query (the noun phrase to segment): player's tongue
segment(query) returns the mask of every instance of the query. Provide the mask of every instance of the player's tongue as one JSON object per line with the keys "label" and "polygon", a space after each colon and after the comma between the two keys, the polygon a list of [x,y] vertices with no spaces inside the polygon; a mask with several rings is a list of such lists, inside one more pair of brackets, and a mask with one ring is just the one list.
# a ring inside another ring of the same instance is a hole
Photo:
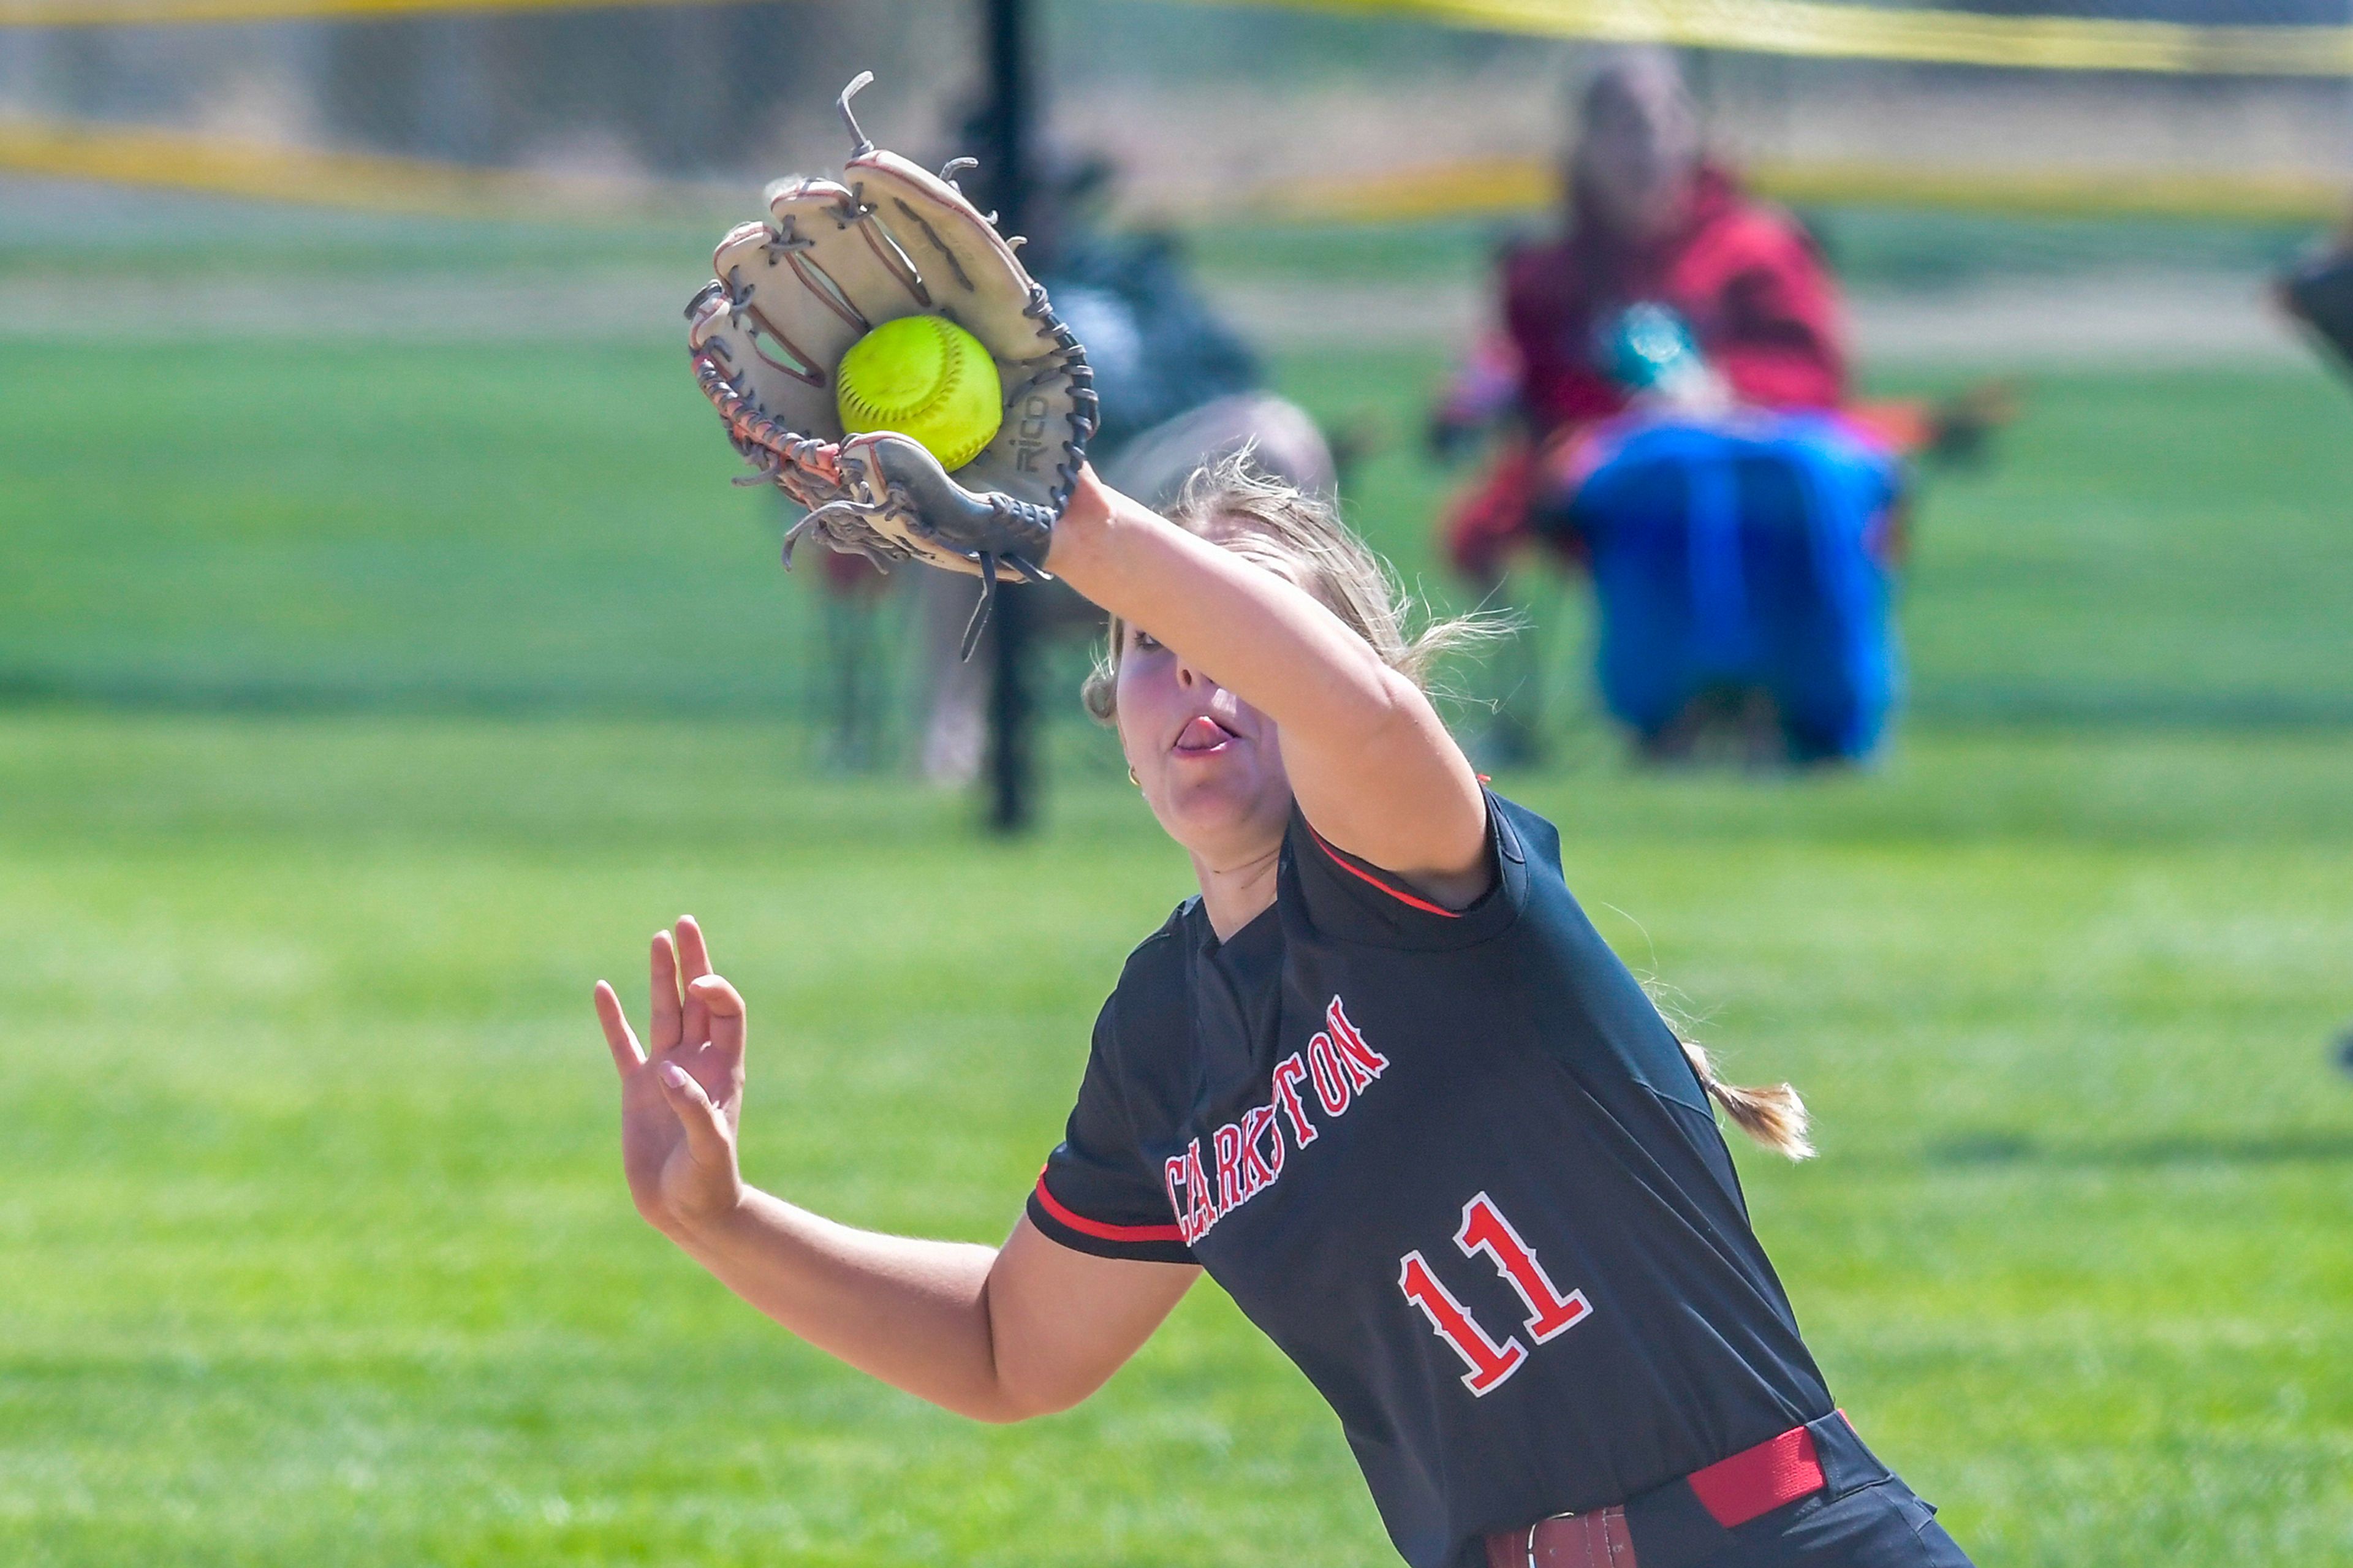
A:
{"label": "player's tongue", "polygon": [[1198,715],[1189,721],[1179,733],[1175,749],[1180,752],[1203,752],[1214,750],[1234,737],[1233,733],[1206,715]]}

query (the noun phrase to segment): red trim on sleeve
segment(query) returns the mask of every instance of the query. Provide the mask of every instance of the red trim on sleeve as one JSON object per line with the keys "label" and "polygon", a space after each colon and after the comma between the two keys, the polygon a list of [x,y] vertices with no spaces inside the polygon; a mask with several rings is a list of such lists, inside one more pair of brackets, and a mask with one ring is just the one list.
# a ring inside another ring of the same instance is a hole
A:
{"label": "red trim on sleeve", "polygon": [[1076,1214],[1056,1200],[1048,1189],[1042,1173],[1035,1189],[1035,1194],[1041,1205],[1053,1219],[1075,1231],[1099,1239],[1124,1242],[1180,1242],[1184,1239],[1180,1227],[1174,1224],[1160,1226],[1120,1226],[1092,1220]]}
{"label": "red trim on sleeve", "polygon": [[1451,910],[1402,890],[1376,877],[1354,864],[1328,844],[1312,826],[1308,825],[1310,835],[1335,865],[1393,898],[1415,909],[1450,920],[1461,918],[1459,911]]}

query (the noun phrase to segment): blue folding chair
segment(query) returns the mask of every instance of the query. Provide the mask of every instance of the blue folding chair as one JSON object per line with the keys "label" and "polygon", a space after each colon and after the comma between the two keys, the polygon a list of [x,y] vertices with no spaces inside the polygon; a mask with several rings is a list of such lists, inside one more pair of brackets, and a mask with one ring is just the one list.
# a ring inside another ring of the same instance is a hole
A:
{"label": "blue folding chair", "polygon": [[1877,746],[1901,685],[1884,535],[1902,480],[1893,460],[1827,416],[1750,415],[1722,425],[1641,423],[1625,432],[1572,496],[1566,520],[1588,542],[1599,613],[1596,673],[1607,708],[1648,742],[1667,735],[1702,697],[1728,690],[1769,696],[1794,762],[1864,759]]}

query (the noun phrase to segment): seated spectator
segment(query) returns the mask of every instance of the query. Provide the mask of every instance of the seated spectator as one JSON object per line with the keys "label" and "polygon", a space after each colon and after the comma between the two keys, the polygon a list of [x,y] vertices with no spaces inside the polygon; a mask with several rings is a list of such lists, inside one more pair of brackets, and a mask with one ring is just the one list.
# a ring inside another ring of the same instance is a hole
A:
{"label": "seated spectator", "polygon": [[[1860,760],[1875,748],[1898,690],[1898,658],[1888,608],[1904,542],[1905,454],[1971,455],[2010,410],[2003,388],[1981,386],[1947,404],[1849,404],[1848,358],[1837,286],[1810,237],[1790,217],[1745,196],[1733,176],[1704,155],[1697,114],[1669,55],[1630,54],[1595,76],[1580,99],[1560,229],[1555,237],[1509,248],[1501,260],[1502,327],[1479,345],[1432,420],[1432,446],[1445,454],[1496,425],[1506,431],[1490,469],[1446,519],[1444,542],[1454,565],[1485,592],[1496,590],[1511,552],[1534,542],[1591,569],[1597,598],[1596,679],[1608,709],[1653,759],[1731,754],[1750,763]],[[1482,749],[1498,764],[1535,759],[1539,671],[1521,670]]]}
{"label": "seated spectator", "polygon": [[1671,57],[1647,51],[1628,56],[1595,76],[1581,97],[1559,235],[1510,248],[1501,259],[1502,329],[1481,342],[1433,419],[1433,444],[1455,451],[1489,426],[1508,420],[1514,427],[1488,478],[1455,508],[1447,526],[1448,552],[1460,570],[1484,588],[1494,585],[1512,550],[1537,537],[1535,512],[1556,497],[1565,438],[1631,407],[1638,392],[1613,375],[1606,341],[1630,306],[1649,305],[1672,314],[1692,335],[1707,370],[1705,385],[1686,390],[1685,402],[1792,410],[1836,410],[1847,397],[1847,358],[1836,287],[1810,237],[1788,216],[1747,198],[1729,174],[1703,155],[1697,114]]}

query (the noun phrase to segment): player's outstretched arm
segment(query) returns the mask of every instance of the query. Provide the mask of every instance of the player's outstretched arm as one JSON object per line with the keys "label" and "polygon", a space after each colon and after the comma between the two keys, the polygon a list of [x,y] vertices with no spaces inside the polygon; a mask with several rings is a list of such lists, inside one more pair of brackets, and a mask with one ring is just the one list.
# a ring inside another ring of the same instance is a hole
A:
{"label": "player's outstretched arm", "polygon": [[1425,695],[1308,592],[1234,553],[1174,525],[1101,482],[1091,468],[1083,471],[1053,538],[1048,565],[1092,602],[1145,631],[1276,722],[1285,767],[1301,810],[1324,839],[1410,880],[1457,908],[1476,899],[1488,885],[1485,802],[1477,777]]}
{"label": "player's outstretched arm", "polygon": [[1022,1220],[1003,1248],[890,1237],[836,1224],[743,1184],[735,1152],[744,1080],[745,1007],[733,986],[712,972],[703,936],[691,918],[652,939],[650,1034],[642,1050],[610,984],[597,983],[596,1008],[622,1083],[624,1167],[639,1213],[750,1303],[810,1343],[903,1390],[978,1420],[1008,1421],[1066,1408],[1092,1394],[1148,1338],[1198,1274],[1197,1268],[1094,1258],[1053,1244]]}

